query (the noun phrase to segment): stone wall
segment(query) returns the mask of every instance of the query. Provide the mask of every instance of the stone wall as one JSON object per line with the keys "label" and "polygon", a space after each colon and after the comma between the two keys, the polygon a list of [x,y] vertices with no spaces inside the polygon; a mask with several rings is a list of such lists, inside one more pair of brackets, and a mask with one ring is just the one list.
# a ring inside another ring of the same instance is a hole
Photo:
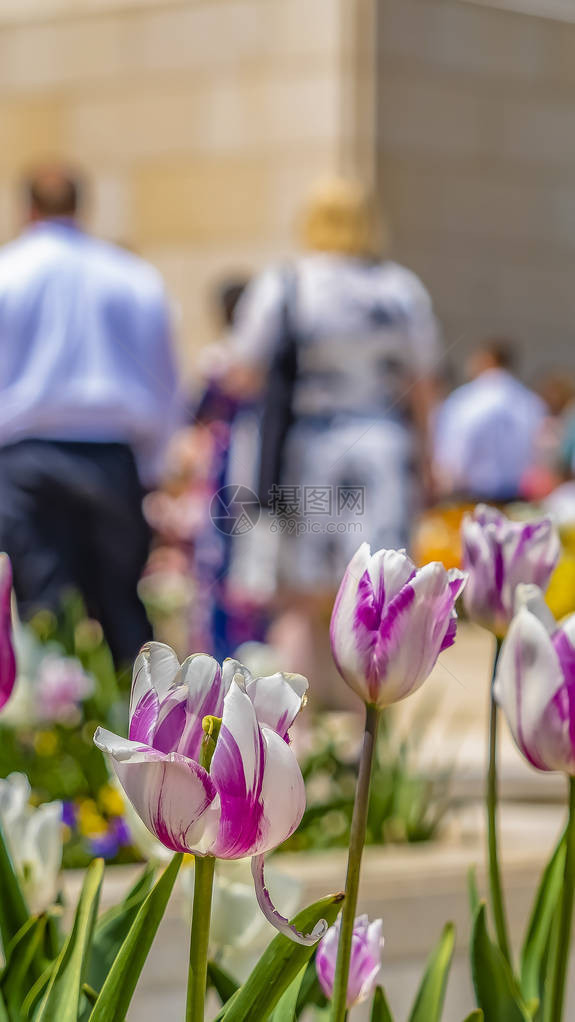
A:
{"label": "stone wall", "polygon": [[453,0],[380,0],[379,53],[379,163],[381,195],[392,223],[395,253],[422,275],[432,292],[444,324],[451,358],[460,363],[464,349],[489,331],[507,332],[521,340],[526,352],[525,369],[532,374],[551,362],[575,367],[575,25]]}
{"label": "stone wall", "polygon": [[45,157],[66,156],[86,167],[95,180],[91,226],[101,235],[126,243],[154,261],[163,272],[181,312],[180,341],[184,362],[190,367],[192,349],[213,335],[213,326],[207,302],[210,285],[231,271],[249,272],[272,257],[282,257],[293,245],[293,215],[303,194],[316,176],[350,166],[348,156],[356,105],[355,2],[345,0],[4,0],[0,6],[0,241],[11,237],[17,226],[15,186],[21,166]]}

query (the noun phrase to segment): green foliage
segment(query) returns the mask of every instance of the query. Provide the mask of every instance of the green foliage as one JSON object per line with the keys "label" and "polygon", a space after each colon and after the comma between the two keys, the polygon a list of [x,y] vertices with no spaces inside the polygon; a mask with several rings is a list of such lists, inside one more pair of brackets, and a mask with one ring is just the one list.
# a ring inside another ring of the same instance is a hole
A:
{"label": "green foliage", "polygon": [[290,985],[284,992],[279,1001],[271,1017],[271,1022],[293,1022],[297,1017],[296,1009],[301,986],[307,968],[307,964],[305,964]]}
{"label": "green foliage", "polygon": [[382,987],[378,986],[376,989],[373,1000],[370,1022],[393,1022],[392,1014],[386,999],[385,993]]}
{"label": "green foliage", "polygon": [[55,963],[46,992],[43,996],[36,1022],[77,1022],[83,995],[82,990],[88,963],[89,950],[96,919],[101,885],[103,877],[104,864],[102,860],[95,860],[87,870],[72,929]]}
{"label": "green foliage", "polygon": [[169,899],[183,858],[181,854],[176,854],[169,865],[141,905],[101,989],[98,999],[90,1015],[90,1022],[109,1022],[113,1019],[124,1020],[136,986]]}
{"label": "green foliage", "polygon": [[497,946],[491,939],[487,931],[485,903],[481,903],[474,921],[471,948],[472,975],[478,1004],[489,1022],[530,1022],[530,1015],[508,963]]}
{"label": "green foliage", "polygon": [[[271,942],[245,982],[218,1017],[228,1022],[253,1022],[257,1019],[266,1019],[276,1007],[281,997],[302,970],[314,953],[314,948],[297,944],[279,933]],[[339,894],[323,899],[306,908],[295,917],[294,924],[301,931],[309,932],[320,918],[325,918],[330,926],[334,923],[343,904],[343,895]]]}
{"label": "green foliage", "polygon": [[148,866],[121,904],[109,909],[97,920],[90,952],[87,975],[87,981],[93,990],[100,991],[117,955],[133,924],[139,911],[151,888],[154,878],[154,869]]}
{"label": "green foliage", "polygon": [[[366,839],[366,844],[413,843],[433,839],[448,807],[449,770],[434,776],[418,765],[416,747],[431,718],[429,713],[424,721],[415,723],[408,737],[398,743],[392,738],[393,726],[384,718],[378,743],[371,787]],[[301,764],[307,791],[307,807],[298,831],[282,846],[281,851],[310,850],[348,846],[356,784],[356,754],[345,746],[341,739],[325,722],[315,722],[313,734],[314,751]]]}
{"label": "green foliage", "polygon": [[455,931],[452,924],[447,924],[443,931],[437,946],[430,957],[408,1022],[440,1022],[445,996],[448,975],[452,959],[455,940]]}
{"label": "green foliage", "polygon": [[[553,924],[562,891],[565,860],[565,836],[563,833],[552,856],[543,873],[533,906],[521,954],[521,989],[526,1002],[535,1001],[543,1003],[546,969],[548,962]],[[535,1013],[535,1020],[540,1017]]]}

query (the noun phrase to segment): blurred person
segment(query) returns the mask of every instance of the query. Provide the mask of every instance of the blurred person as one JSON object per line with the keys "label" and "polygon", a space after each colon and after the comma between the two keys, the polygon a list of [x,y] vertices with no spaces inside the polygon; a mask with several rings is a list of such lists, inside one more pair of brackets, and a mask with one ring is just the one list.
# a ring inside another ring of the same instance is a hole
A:
{"label": "blurred person", "polygon": [[25,180],[26,225],[20,236],[0,250],[0,545],[13,558],[15,590],[21,615],[27,619],[43,607],[57,611],[66,590],[77,590],[83,596],[88,612],[100,620],[117,663],[129,661],[152,633],[136,588],[149,551],[149,534],[141,509],[143,490],[156,482],[177,416],[177,380],[164,287],[157,271],[133,254],[88,236],[78,221],[84,186],[76,175],[61,166],[40,168]]}
{"label": "blurred person", "polygon": [[257,536],[257,559],[249,555],[250,538],[237,537],[237,579],[244,585],[250,566],[261,566],[253,588],[270,589],[273,535],[279,536],[276,581],[290,610],[298,650],[319,650],[320,635],[304,636],[315,604],[319,621],[350,559],[363,539],[377,548],[408,545],[417,489],[426,486],[430,477],[428,427],[433,390],[431,381],[439,354],[437,325],[428,293],[413,272],[379,255],[380,246],[368,197],[356,183],[337,179],[319,184],[309,197],[301,223],[304,252],[291,262],[268,269],[253,281],[240,305],[234,339],[235,364],[230,381],[245,392],[252,388],[262,395],[262,422],[258,493],[271,515]]}
{"label": "blurred person", "polygon": [[468,366],[469,382],[457,388],[446,398],[437,415],[435,427],[435,451],[437,471],[443,490],[469,499],[508,502],[522,497],[522,482],[537,460],[537,442],[547,411],[544,401],[513,375],[514,345],[506,339],[492,338],[479,345],[472,354]]}

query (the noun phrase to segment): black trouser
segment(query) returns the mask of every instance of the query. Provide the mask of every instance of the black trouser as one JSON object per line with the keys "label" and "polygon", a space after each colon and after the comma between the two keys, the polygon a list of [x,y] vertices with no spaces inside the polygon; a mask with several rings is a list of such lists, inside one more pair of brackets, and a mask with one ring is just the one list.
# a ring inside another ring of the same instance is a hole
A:
{"label": "black trouser", "polygon": [[82,594],[89,614],[100,621],[116,662],[128,662],[151,636],[150,626],[136,589],[148,555],[150,534],[142,513],[142,492],[131,448],[120,443],[63,442],[43,440],[26,440],[0,449],[0,550],[6,551],[12,560],[15,590],[21,617],[27,619],[44,607],[58,612],[64,592],[73,588]]}

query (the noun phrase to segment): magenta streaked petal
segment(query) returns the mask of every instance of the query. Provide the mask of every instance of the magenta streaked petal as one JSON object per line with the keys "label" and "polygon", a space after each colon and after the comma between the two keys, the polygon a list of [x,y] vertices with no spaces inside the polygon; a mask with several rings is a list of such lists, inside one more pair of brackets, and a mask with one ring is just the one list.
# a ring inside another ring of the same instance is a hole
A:
{"label": "magenta streaked petal", "polygon": [[[374,991],[381,968],[381,955],[383,943],[381,918],[370,924],[366,915],[355,918],[354,924],[346,1001],[348,1009],[370,998]],[[330,1000],[333,994],[339,939],[342,919],[338,919],[334,926],[330,927],[326,935],[321,942],[316,953],[316,970],[319,982],[325,995]]]}
{"label": "magenta streaked petal", "polygon": [[196,654],[187,658],[182,665],[175,680],[175,685],[187,690],[186,713],[186,721],[177,748],[178,752],[192,759],[198,759],[203,735],[202,723],[205,716],[212,715],[220,718],[223,713],[225,692],[219,665],[212,657],[206,654]]}
{"label": "magenta streaked petal", "polygon": [[133,741],[151,745],[152,743],[158,715],[159,707],[159,701],[157,693],[153,689],[149,689],[141,698],[137,704],[129,724],[129,738]]}
{"label": "magenta streaked petal", "polygon": [[132,805],[152,834],[171,850],[203,855],[209,852],[216,836],[219,819],[219,802],[215,785],[207,772],[200,765],[174,753],[165,755],[154,749],[122,738],[99,727],[94,737],[95,744],[110,756],[117,776]]}
{"label": "magenta streaked petal", "polygon": [[10,560],[6,554],[0,552],[0,709],[5,706],[11,695],[14,687],[16,676],[16,661],[13,643],[12,630],[11,609],[12,571]]}
{"label": "magenta streaked petal", "polygon": [[265,917],[278,931],[291,940],[302,945],[311,947],[324,937],[328,929],[327,920],[319,919],[311,934],[303,934],[276,910],[273,904],[268,890],[265,885],[264,870],[264,854],[252,857],[252,873],[254,880],[256,897],[259,905]]}
{"label": "magenta streaked petal", "polygon": [[187,722],[186,704],[187,700],[187,690],[181,687],[172,689],[162,702],[159,710],[158,717],[152,742],[153,746],[160,751],[166,753],[177,751]]}
{"label": "magenta streaked petal", "polygon": [[234,681],[225,699],[222,723],[210,770],[210,774],[220,795],[221,807],[220,829],[214,851],[215,856],[223,858],[239,858],[251,854],[258,846],[262,838],[263,816],[262,791],[265,755],[265,745],[257,720],[254,708],[246,692]]}
{"label": "magenta streaked petal", "polygon": [[500,513],[479,505],[472,514],[464,517],[462,525],[463,565],[470,575],[463,602],[471,618],[499,635],[504,635],[513,617],[516,590],[519,585],[533,583],[545,590],[558,560],[560,552],[559,538],[550,520],[546,518],[528,522],[512,521]]}

